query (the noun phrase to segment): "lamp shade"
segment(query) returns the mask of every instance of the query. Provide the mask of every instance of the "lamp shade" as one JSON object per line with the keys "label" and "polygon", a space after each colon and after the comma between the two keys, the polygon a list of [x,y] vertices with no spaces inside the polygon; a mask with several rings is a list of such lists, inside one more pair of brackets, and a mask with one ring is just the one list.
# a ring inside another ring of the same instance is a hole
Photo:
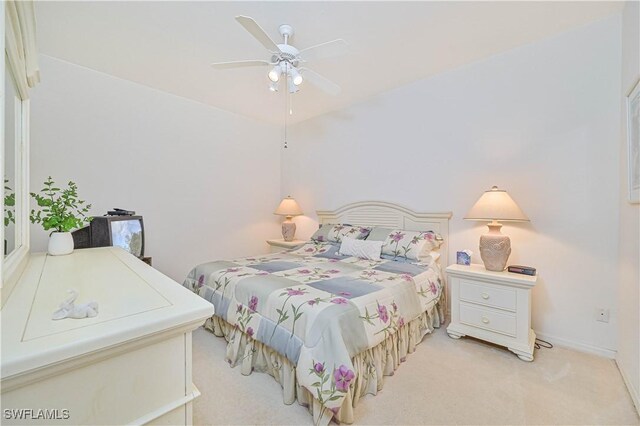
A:
{"label": "lamp shade", "polygon": [[279,215],[286,216],[293,216],[302,215],[303,213],[298,204],[292,197],[288,197],[283,199],[278,207],[273,214]]}
{"label": "lamp shade", "polygon": [[512,221],[516,222],[523,221],[529,221],[529,219],[522,211],[515,202],[508,194],[505,190],[498,189],[498,186],[493,186],[491,190],[485,191],[475,204],[467,214],[464,219],[470,220],[487,221]]}

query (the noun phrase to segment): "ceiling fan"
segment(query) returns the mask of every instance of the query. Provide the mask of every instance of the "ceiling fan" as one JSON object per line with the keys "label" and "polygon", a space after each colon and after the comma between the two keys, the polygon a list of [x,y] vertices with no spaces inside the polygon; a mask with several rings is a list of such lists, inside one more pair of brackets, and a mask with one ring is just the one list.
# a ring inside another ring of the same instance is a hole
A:
{"label": "ceiling fan", "polygon": [[336,56],[348,52],[348,45],[343,39],[337,39],[300,50],[289,44],[289,39],[295,34],[292,26],[286,24],[280,25],[279,31],[285,42],[278,44],[273,41],[265,31],[251,17],[243,16],[236,16],[236,20],[257,40],[271,53],[270,60],[248,60],[214,63],[210,66],[220,70],[247,67],[272,67],[267,76],[271,82],[269,88],[273,91],[277,91],[279,82],[284,75],[289,93],[294,93],[298,91],[298,87],[305,80],[331,95],[338,95],[341,91],[340,86],[323,76],[303,65],[312,60]]}

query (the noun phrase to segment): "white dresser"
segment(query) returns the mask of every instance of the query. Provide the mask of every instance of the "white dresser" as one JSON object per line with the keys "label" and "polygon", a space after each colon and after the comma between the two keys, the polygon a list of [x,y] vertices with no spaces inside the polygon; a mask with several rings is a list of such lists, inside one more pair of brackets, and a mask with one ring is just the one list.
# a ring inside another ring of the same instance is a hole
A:
{"label": "white dresser", "polygon": [[[2,424],[191,424],[191,401],[200,394],[192,382],[191,332],[213,314],[213,305],[119,248],[104,248],[77,250],[71,255],[54,257],[43,254],[32,255],[26,268],[0,313],[2,324],[1,372]],[[77,304],[94,300],[99,303],[99,314],[95,318],[51,320],[51,316],[71,288],[78,291]],[[45,421],[36,417],[41,415],[52,417]]]}
{"label": "white dresser", "polygon": [[536,335],[531,328],[531,289],[536,285],[537,277],[507,272],[497,272],[487,271],[483,265],[473,264],[469,266],[455,264],[446,268],[451,290],[451,322],[447,329],[448,336],[455,338],[470,336],[506,347],[521,359],[527,361],[533,361],[533,354]]}

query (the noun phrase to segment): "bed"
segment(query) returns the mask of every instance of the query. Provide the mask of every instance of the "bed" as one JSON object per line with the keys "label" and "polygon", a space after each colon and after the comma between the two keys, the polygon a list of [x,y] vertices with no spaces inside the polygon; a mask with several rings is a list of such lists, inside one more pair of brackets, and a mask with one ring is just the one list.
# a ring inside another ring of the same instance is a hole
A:
{"label": "bed", "polygon": [[285,404],[299,403],[308,407],[317,425],[325,425],[332,421],[352,423],[358,399],[367,394],[375,394],[382,388],[385,376],[391,375],[424,336],[442,323],[446,287],[440,265],[447,265],[448,221],[451,213],[418,213],[397,205],[383,202],[361,202],[344,206],[336,211],[317,211],[321,227],[346,224],[379,233],[390,229],[403,231],[402,235],[417,231],[439,248],[415,263],[396,256],[373,260],[341,255],[338,244],[318,238],[294,250],[275,254],[202,264],[193,268],[183,285],[215,305],[215,315],[206,321],[205,328],[228,341],[226,359],[232,366],[239,366],[244,375],[257,371],[269,373],[283,386]]}

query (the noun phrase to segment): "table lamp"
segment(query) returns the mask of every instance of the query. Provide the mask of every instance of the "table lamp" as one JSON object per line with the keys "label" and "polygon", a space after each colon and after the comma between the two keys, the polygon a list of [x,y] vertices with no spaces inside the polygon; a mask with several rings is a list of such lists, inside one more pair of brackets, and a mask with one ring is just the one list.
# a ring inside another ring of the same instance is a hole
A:
{"label": "table lamp", "polygon": [[504,235],[500,232],[501,225],[498,221],[503,221],[522,222],[529,221],[527,217],[505,190],[498,189],[498,186],[493,186],[491,190],[485,191],[465,217],[466,220],[489,221],[488,226],[489,232],[481,236],[479,245],[481,257],[487,270],[492,271],[504,271],[508,258],[511,252],[510,240],[508,236]]}
{"label": "table lamp", "polygon": [[302,215],[303,213],[295,200],[289,196],[283,199],[278,207],[273,214],[284,216],[286,217],[282,224],[282,234],[285,241],[289,242],[294,240],[294,238],[296,227],[295,223],[291,220],[293,216]]}

